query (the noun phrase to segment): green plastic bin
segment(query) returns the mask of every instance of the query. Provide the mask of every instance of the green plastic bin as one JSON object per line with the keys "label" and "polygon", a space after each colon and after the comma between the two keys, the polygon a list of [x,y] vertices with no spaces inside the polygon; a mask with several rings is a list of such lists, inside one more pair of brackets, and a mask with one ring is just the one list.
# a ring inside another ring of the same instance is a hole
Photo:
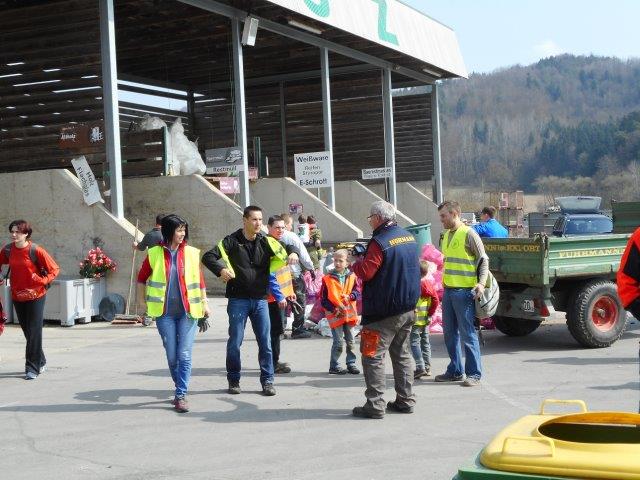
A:
{"label": "green plastic bin", "polygon": [[424,245],[432,243],[431,234],[431,223],[425,224],[419,224],[410,226],[405,228],[408,231],[414,235],[418,244],[421,250]]}

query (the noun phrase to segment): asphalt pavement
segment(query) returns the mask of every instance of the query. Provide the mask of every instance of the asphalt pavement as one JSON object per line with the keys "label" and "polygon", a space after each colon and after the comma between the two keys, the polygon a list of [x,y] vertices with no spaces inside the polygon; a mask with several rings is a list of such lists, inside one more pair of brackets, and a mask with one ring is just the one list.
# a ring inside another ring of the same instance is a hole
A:
{"label": "asphalt pavement", "polygon": [[[226,327],[225,299],[212,297],[213,320],[211,330],[197,336],[194,348],[189,414],[177,414],[171,409],[172,387],[161,342],[155,327],[115,326],[99,321],[66,329],[51,323],[44,330],[44,344],[49,369],[35,381],[23,381],[24,340],[18,325],[8,325],[0,341],[0,441],[2,445],[1,479],[30,479],[324,479],[451,479],[459,466],[469,464],[493,435],[513,420],[538,410],[542,399],[583,399],[591,410],[638,411],[639,389],[638,345],[640,326],[634,322],[621,340],[609,348],[591,350],[580,348],[569,334],[560,315],[525,338],[509,338],[495,331],[484,332],[483,360],[485,374],[479,387],[465,388],[457,384],[436,384],[431,377],[416,382],[417,406],[414,414],[389,414],[382,420],[353,419],[351,408],[363,404],[364,381],[361,375],[328,375],[331,339],[317,336],[310,339],[282,340],[282,359],[291,363],[293,373],[276,377],[276,397],[260,396],[257,344],[249,327],[243,347],[242,395],[233,396],[226,393],[225,361]],[[441,335],[431,335],[434,374],[443,372],[448,360]],[[393,400],[393,381],[388,364],[388,400]]]}

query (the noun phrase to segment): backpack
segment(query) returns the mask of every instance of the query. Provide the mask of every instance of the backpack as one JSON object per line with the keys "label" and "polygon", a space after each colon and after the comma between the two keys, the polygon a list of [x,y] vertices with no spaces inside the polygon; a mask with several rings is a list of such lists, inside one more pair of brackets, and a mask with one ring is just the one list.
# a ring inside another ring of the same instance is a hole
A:
{"label": "backpack", "polygon": [[[475,305],[476,317],[481,319],[493,316],[497,310],[500,296],[500,291],[498,283],[493,274],[489,271],[484,291],[481,297],[475,299]],[[482,262],[482,258],[478,265]]]}
{"label": "backpack", "polygon": [[[36,251],[38,245],[32,241],[30,245],[29,255],[31,262],[35,265],[41,276],[45,276],[49,273],[45,268],[41,267],[38,261]],[[12,244],[10,243],[3,246],[2,250],[8,261],[11,252]],[[9,279],[10,269],[9,267],[5,276],[5,279]],[[44,286],[47,290],[50,286],[50,283]]]}

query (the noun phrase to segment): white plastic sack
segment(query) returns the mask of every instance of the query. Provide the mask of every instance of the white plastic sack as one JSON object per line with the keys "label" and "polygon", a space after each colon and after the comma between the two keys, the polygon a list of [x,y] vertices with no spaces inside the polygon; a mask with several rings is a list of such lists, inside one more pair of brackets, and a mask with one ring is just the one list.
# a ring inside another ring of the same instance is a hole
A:
{"label": "white plastic sack", "polygon": [[328,320],[326,318],[321,320],[320,321],[317,325],[317,332],[321,335],[327,337],[332,337],[331,328],[330,328]]}
{"label": "white plastic sack", "polygon": [[159,129],[167,126],[166,122],[158,117],[152,117],[147,114],[143,118],[143,119],[140,123],[140,130],[145,131]]}
{"label": "white plastic sack", "polygon": [[171,146],[169,162],[173,167],[175,172],[177,163],[179,172],[172,175],[179,174],[183,175],[202,174],[206,173],[206,166],[198,150],[197,145],[193,142],[189,141],[184,132],[184,128],[182,124],[181,118],[178,118],[170,128]]}

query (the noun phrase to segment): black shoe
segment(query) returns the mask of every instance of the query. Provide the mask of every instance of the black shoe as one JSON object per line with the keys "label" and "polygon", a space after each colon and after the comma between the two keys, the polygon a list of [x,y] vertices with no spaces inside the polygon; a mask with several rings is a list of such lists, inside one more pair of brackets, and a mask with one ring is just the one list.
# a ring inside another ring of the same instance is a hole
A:
{"label": "black shoe", "polygon": [[329,374],[342,375],[344,375],[348,373],[348,370],[340,367],[336,367],[338,368],[330,368],[329,370]]}
{"label": "black shoe", "polygon": [[309,338],[313,335],[310,332],[304,329],[298,329],[300,330],[293,331],[291,335],[292,340],[293,339],[302,339]]}
{"label": "black shoe", "polygon": [[239,381],[229,381],[228,393],[231,394],[240,394],[241,392]]}
{"label": "black shoe", "polygon": [[348,373],[356,375],[361,373],[359,369],[354,365],[348,365],[347,368]]}
{"label": "black shoe", "polygon": [[367,410],[363,407],[354,407],[352,411],[352,415],[356,417],[362,418],[377,419],[381,419],[384,417],[384,413],[376,412],[372,412]]}
{"label": "black shoe", "polygon": [[265,383],[262,387],[262,391],[264,396],[274,396],[276,395],[276,391],[272,383]]}
{"label": "black shoe", "polygon": [[413,407],[406,406],[402,406],[398,405],[396,401],[391,401],[387,403],[387,405],[386,410],[397,413],[409,414],[413,413],[414,409]]}
{"label": "black shoe", "polygon": [[274,373],[279,374],[287,374],[291,372],[291,369],[288,363],[282,363],[278,362],[274,371]]}
{"label": "black shoe", "polygon": [[445,373],[444,374],[436,375],[434,379],[435,382],[454,382],[463,381],[464,379],[464,374],[458,375],[452,375]]}

